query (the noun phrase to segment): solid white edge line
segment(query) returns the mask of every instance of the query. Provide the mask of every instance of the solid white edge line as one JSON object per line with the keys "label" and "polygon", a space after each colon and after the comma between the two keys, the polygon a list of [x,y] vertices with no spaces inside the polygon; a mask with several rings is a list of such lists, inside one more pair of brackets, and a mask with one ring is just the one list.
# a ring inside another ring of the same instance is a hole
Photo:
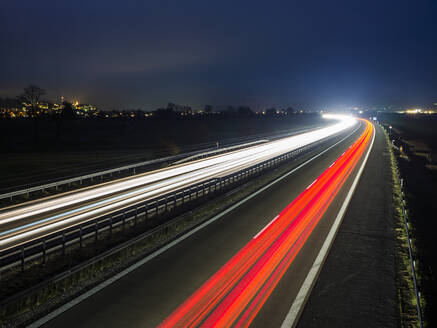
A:
{"label": "solid white edge line", "polygon": [[374,128],[372,140],[369,148],[361,166],[355,178],[332,226],[313,264],[294,301],[288,313],[281,326],[281,328],[290,328],[295,326],[308,297],[326,259],[342,221],[359,181],[359,180],[367,162],[369,155],[372,149],[376,133],[376,128]]}
{"label": "solid white edge line", "polygon": [[169,249],[208,225],[217,220],[270,187],[309,163],[331,149],[351,136],[358,129],[354,129],[351,133],[333,145],[326,149],[316,155],[280,177],[233,205],[219,214],[206,221],[195,228],[166,245],[139,261],[110,278],[104,281],[88,291],[80,295],[69,302],[61,306],[45,316],[28,325],[27,328],[36,328],[40,327],[91,296],[118,280]]}

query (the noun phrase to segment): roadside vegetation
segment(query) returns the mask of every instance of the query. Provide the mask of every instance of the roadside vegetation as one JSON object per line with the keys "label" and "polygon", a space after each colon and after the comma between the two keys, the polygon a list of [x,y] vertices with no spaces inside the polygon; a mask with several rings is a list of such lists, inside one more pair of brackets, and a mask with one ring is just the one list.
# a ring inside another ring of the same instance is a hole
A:
{"label": "roadside vegetation", "polygon": [[396,278],[396,283],[398,291],[398,297],[401,327],[414,327],[418,326],[418,320],[416,308],[416,300],[412,278],[412,272],[410,262],[407,237],[403,220],[401,187],[399,180],[399,175],[397,163],[387,134],[386,133],[387,145],[390,154],[392,173],[394,216],[395,223],[396,253],[396,267],[397,273]]}
{"label": "roadside vegetation", "polygon": [[[397,234],[398,283],[402,327],[418,326],[416,304],[411,273],[411,266],[408,251],[408,247],[402,215],[402,199],[404,199],[408,218],[409,230],[415,263],[416,275],[422,310],[423,323],[425,327],[434,327],[436,323],[436,315],[434,310],[436,298],[436,281],[433,273],[437,268],[435,249],[435,229],[437,225],[434,219],[437,208],[436,204],[437,194],[437,172],[434,166],[432,153],[436,151],[437,130],[436,129],[437,117],[424,117],[420,118],[396,115],[380,117],[388,132],[387,138],[392,162],[395,210],[395,215],[399,225],[396,229]],[[404,194],[402,194],[399,178],[403,178],[403,188]]]}
{"label": "roadside vegetation", "polygon": [[404,181],[404,195],[407,205],[407,210],[415,255],[416,269],[418,277],[419,290],[421,294],[423,316],[428,327],[437,327],[437,313],[435,309],[437,305],[437,282],[435,272],[437,272],[437,260],[435,232],[437,228],[436,216],[437,208],[437,115],[403,115],[394,114],[377,117],[386,127],[389,132],[390,142],[394,142],[395,148],[394,152],[397,159],[399,171]]}

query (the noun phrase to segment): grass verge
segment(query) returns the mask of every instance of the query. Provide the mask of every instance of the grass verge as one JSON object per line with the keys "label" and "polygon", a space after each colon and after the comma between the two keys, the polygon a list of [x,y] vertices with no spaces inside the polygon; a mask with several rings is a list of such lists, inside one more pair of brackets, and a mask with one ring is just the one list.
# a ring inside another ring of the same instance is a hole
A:
{"label": "grass verge", "polygon": [[[414,288],[408,248],[408,243],[402,211],[402,194],[399,176],[399,171],[396,158],[392,148],[388,135],[383,128],[387,143],[387,146],[390,156],[392,175],[393,197],[393,207],[394,211],[393,215],[395,222],[395,230],[396,246],[395,250],[396,268],[396,281],[400,318],[400,327],[419,327],[416,298]],[[422,299],[420,304],[423,304]]]}

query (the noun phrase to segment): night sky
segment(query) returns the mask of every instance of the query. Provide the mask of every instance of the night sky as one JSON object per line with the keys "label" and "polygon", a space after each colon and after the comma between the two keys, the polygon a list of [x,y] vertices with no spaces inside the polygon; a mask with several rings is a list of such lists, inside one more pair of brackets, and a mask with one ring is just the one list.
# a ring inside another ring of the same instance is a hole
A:
{"label": "night sky", "polygon": [[414,106],[437,102],[437,0],[374,0],[362,1],[346,0],[254,1],[160,0],[88,1],[0,0],[0,96],[16,96],[27,84],[34,83],[45,89],[49,99],[56,100],[63,94],[67,99],[96,104],[109,109],[123,107],[153,109],[171,102],[199,107],[205,104],[220,105],[249,105],[255,108],[270,106],[284,106],[327,107],[395,104],[401,106]]}

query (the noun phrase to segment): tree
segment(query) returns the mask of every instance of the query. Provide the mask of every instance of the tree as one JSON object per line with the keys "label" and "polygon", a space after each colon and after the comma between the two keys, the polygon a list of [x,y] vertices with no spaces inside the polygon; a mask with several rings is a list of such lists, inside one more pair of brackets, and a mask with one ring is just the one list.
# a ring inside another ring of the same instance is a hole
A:
{"label": "tree", "polygon": [[27,104],[27,108],[28,116],[33,118],[34,132],[34,136],[33,140],[36,144],[39,140],[38,125],[37,115],[38,105],[39,101],[40,103],[41,97],[45,94],[44,90],[35,85],[30,85],[24,89],[24,91],[18,98],[21,102]]}
{"label": "tree", "polygon": [[276,114],[276,110],[273,106],[273,108],[266,109],[265,112],[266,116],[275,116]]}
{"label": "tree", "polygon": [[56,135],[56,139],[59,141],[61,137],[61,131],[63,123],[63,121],[68,120],[72,120],[76,118],[77,118],[76,112],[75,111],[71,103],[67,102],[64,102],[62,111],[58,114],[56,116],[56,128],[57,126]]}
{"label": "tree", "polygon": [[286,110],[287,114],[289,115],[297,113],[297,110],[295,109],[291,106],[289,106]]}
{"label": "tree", "polygon": [[208,114],[212,112],[213,108],[213,106],[209,105],[205,105],[204,111],[206,112],[204,113],[208,113]]}
{"label": "tree", "polygon": [[78,118],[77,117],[76,113],[71,103],[67,102],[64,102],[62,111],[60,114],[62,119],[68,119],[66,120]]}
{"label": "tree", "polygon": [[38,104],[40,101],[42,96],[45,95],[45,91],[39,87],[35,85],[29,85],[29,86],[25,88],[23,93],[18,97],[20,101],[27,104],[28,116],[31,117],[36,117],[37,114]]}
{"label": "tree", "polygon": [[249,108],[251,107],[243,106],[239,106],[237,110],[238,116],[241,117],[250,117],[254,115],[254,112]]}

